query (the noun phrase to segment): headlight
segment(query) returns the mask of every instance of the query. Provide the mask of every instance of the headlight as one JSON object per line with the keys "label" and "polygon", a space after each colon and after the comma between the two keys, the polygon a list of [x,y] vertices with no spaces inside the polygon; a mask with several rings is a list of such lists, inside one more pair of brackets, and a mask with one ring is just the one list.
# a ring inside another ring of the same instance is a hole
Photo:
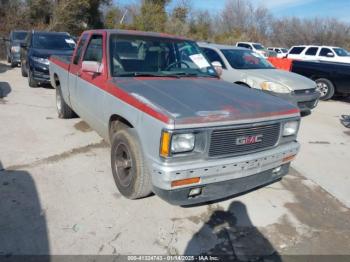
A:
{"label": "headlight", "polygon": [[286,122],[283,127],[283,136],[287,136],[296,135],[296,134],[298,130],[299,122],[297,121],[289,121],[291,122]]}
{"label": "headlight", "polygon": [[184,134],[175,134],[172,136],[171,147],[171,152],[173,153],[188,152],[193,150],[194,149],[195,141],[195,135],[192,133],[188,133]]}
{"label": "headlight", "polygon": [[11,52],[14,53],[19,52],[20,51],[20,47],[18,46],[12,46],[11,48]]}
{"label": "headlight", "polygon": [[281,84],[273,82],[264,82],[260,84],[262,90],[269,91],[277,93],[289,93],[292,91],[289,88]]}
{"label": "headlight", "polygon": [[45,65],[49,65],[49,60],[45,58],[33,57],[32,56],[32,60],[38,63],[45,64]]}

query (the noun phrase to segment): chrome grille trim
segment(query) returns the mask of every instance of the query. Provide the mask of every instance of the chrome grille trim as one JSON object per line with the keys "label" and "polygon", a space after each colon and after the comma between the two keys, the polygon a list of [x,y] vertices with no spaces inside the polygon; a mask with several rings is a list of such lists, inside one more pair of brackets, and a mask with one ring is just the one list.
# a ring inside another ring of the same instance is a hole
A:
{"label": "chrome grille trim", "polygon": [[[229,156],[242,155],[263,150],[265,150],[274,146],[278,143],[280,136],[281,123],[276,123],[274,124],[270,124],[254,127],[248,127],[233,129],[217,129],[212,131],[210,137],[210,142],[208,156],[211,157],[224,157]],[[262,142],[254,143],[255,144],[236,145],[236,138],[244,136],[253,136],[260,135],[263,134]]]}

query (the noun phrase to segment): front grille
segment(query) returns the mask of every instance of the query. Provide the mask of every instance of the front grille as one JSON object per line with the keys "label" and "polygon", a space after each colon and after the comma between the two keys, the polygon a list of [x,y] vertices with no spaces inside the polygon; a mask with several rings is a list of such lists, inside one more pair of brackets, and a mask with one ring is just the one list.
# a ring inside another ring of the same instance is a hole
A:
{"label": "front grille", "polygon": [[[212,131],[210,144],[209,151],[209,157],[214,157],[236,155],[241,155],[256,151],[265,150],[263,149],[269,148],[275,145],[278,141],[280,133],[280,122],[275,124],[267,125],[256,127],[252,127],[237,129],[228,129],[216,130]],[[254,143],[250,144],[245,144],[237,145],[237,139],[244,137],[250,137],[253,136],[261,136],[261,142]]]}
{"label": "front grille", "polygon": [[294,93],[297,95],[314,94],[316,92],[316,88],[311,88],[313,89],[306,89],[298,90],[294,90]]}

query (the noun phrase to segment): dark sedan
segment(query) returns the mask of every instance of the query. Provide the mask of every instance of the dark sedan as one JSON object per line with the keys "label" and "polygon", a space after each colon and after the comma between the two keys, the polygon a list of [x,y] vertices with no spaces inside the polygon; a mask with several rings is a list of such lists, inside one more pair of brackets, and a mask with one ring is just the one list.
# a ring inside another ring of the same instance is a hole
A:
{"label": "dark sedan", "polygon": [[22,76],[28,77],[29,87],[36,87],[40,84],[50,83],[49,70],[49,57],[52,55],[71,56],[75,47],[75,42],[72,38],[68,33],[50,32],[42,32],[34,31],[29,33],[25,43],[21,44],[21,64]]}

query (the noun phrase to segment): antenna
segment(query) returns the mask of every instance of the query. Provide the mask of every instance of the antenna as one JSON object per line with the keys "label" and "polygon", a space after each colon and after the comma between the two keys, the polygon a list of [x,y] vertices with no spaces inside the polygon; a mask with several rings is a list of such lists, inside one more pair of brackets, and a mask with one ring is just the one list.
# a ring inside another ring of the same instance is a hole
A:
{"label": "antenna", "polygon": [[123,22],[128,11],[128,9],[126,9],[120,21],[120,24],[123,24]]}

